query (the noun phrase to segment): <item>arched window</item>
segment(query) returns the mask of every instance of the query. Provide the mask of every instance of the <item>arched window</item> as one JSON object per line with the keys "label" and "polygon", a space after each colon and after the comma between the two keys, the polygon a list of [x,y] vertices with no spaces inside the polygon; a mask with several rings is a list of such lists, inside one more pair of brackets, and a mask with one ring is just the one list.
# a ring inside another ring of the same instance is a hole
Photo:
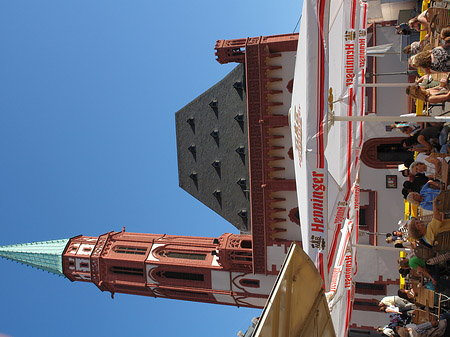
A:
{"label": "arched window", "polygon": [[128,275],[139,276],[143,276],[144,274],[144,270],[141,268],[135,268],[118,266],[114,266],[111,268],[111,272],[115,274]]}
{"label": "arched window", "polygon": [[373,138],[365,141],[361,153],[361,159],[364,164],[370,167],[380,169],[390,169],[395,168],[406,160],[413,160],[413,152],[408,151],[400,145],[400,141],[405,137],[387,137],[385,138]]}
{"label": "arched window", "polygon": [[244,279],[246,278],[239,280],[239,282],[242,286],[247,287],[259,288],[260,286],[260,282],[259,280],[251,279]]}
{"label": "arched window", "polygon": [[199,260],[205,260],[207,255],[204,253],[182,252],[184,251],[172,251],[160,250],[162,251],[158,251],[158,255],[161,257],[173,258],[178,259]]}
{"label": "arched window", "polygon": [[183,280],[200,281],[204,281],[204,276],[203,274],[195,273],[177,272],[173,271],[158,271],[155,273],[157,277],[163,278],[174,279]]}
{"label": "arched window", "polygon": [[145,255],[147,250],[146,248],[139,247],[119,246],[115,246],[113,249],[114,252],[120,254],[124,254],[141,255]]}
{"label": "arched window", "polygon": [[240,251],[235,251],[230,253],[231,258],[236,262],[238,261],[240,262],[244,261],[245,262],[252,262],[252,252]]}
{"label": "arched window", "polygon": [[288,215],[290,220],[298,225],[300,225],[299,210],[299,209],[300,208],[296,207],[290,210]]}
{"label": "arched window", "polygon": [[241,243],[241,248],[250,249],[252,248],[252,241],[250,240],[242,240]]}

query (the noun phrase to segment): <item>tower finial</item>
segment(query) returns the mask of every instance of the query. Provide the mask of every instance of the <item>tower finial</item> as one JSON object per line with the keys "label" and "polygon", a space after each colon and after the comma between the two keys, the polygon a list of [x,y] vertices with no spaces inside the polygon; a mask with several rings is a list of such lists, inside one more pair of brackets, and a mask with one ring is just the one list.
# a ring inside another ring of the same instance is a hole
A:
{"label": "tower finial", "polygon": [[60,240],[56,240],[19,244],[3,246],[0,246],[0,257],[2,257],[50,272],[64,277],[62,265],[62,254],[69,240],[70,239],[62,239]]}

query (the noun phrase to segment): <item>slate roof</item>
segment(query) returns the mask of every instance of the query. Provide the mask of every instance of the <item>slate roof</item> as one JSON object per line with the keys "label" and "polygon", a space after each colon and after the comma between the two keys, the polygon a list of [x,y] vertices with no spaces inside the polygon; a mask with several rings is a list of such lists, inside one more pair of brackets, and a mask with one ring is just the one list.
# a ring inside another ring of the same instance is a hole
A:
{"label": "slate roof", "polygon": [[244,64],[240,64],[223,79],[176,113],[177,150],[178,154],[179,186],[230,222],[243,233],[250,233],[250,220],[248,152],[247,109],[246,105],[245,74]]}

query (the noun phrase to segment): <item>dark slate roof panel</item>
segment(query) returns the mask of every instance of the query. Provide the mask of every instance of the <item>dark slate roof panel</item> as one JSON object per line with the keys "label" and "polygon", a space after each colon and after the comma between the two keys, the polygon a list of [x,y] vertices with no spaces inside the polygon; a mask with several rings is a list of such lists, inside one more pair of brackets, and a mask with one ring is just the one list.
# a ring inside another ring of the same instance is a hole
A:
{"label": "dark slate roof panel", "polygon": [[179,185],[190,194],[230,222],[242,232],[246,233],[250,232],[249,207],[249,174],[247,153],[248,143],[246,99],[245,84],[245,67],[241,63],[222,80],[176,113],[177,150],[178,154]]}

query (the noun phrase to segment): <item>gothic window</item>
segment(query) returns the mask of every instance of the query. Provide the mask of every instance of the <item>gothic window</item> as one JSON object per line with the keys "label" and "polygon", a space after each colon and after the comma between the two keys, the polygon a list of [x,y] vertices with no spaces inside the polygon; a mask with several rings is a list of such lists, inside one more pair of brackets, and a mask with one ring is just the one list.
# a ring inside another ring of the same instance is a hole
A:
{"label": "gothic window", "polygon": [[292,160],[294,160],[293,149],[293,147],[290,147],[288,151],[288,157]]}
{"label": "gothic window", "polygon": [[176,251],[167,251],[163,250],[158,252],[158,254],[162,257],[180,259],[201,260],[205,260],[206,258],[206,254]]}
{"label": "gothic window", "polygon": [[[351,337],[359,337],[374,336],[373,333],[376,337],[378,335],[373,332],[373,329],[369,330],[360,328],[361,327],[356,326],[356,324],[351,324],[353,325],[351,326],[355,328],[351,328],[349,330],[348,336]],[[372,59],[372,57],[371,57],[367,59]],[[369,88],[372,89],[376,89],[374,88]]]}
{"label": "gothic window", "polygon": [[232,259],[236,261],[247,261],[251,262],[252,260],[252,254],[251,252],[239,251],[234,251],[236,252],[232,252],[231,255]]}
{"label": "gothic window", "polygon": [[296,225],[300,225],[299,210],[299,209],[300,208],[296,207],[290,210],[288,215],[290,219],[292,222],[298,224]]}
{"label": "gothic window", "polygon": [[[359,225],[359,229],[365,232],[372,233],[377,232],[377,192],[369,190],[361,190],[360,199]],[[361,236],[359,240],[364,244],[377,245],[377,236],[375,235],[368,234],[363,237]]]}
{"label": "gothic window", "polygon": [[250,287],[259,288],[260,286],[260,282],[259,280],[249,279],[242,279],[238,282],[243,286],[246,287]]}
{"label": "gothic window", "polygon": [[386,295],[386,285],[384,284],[366,283],[360,282],[356,282],[355,292],[361,294],[382,295]]}
{"label": "gothic window", "polygon": [[413,155],[411,152],[404,149],[401,144],[391,143],[387,144],[381,144],[377,146],[377,159],[382,162],[396,162],[400,161],[402,162],[406,160],[410,160]]}
{"label": "gothic window", "polygon": [[119,246],[115,246],[114,249],[115,252],[121,254],[126,254],[141,255],[145,255],[147,251],[147,249],[146,248],[138,247]]}
{"label": "gothic window", "polygon": [[183,280],[200,281],[204,281],[204,276],[203,274],[193,273],[180,272],[168,271],[157,271],[156,274],[158,277],[163,278],[176,279]]}
{"label": "gothic window", "polygon": [[363,146],[361,154],[361,159],[364,164],[370,167],[380,169],[390,169],[395,168],[406,160],[409,160],[413,158],[413,152],[407,150],[401,146],[400,141],[405,137],[386,137],[384,138],[373,138],[366,141]]}
{"label": "gothic window", "polygon": [[366,299],[355,299],[353,306],[354,311],[355,310],[374,311],[378,312],[379,310],[378,304],[378,300]]}
{"label": "gothic window", "polygon": [[241,248],[245,248],[250,249],[252,248],[252,241],[248,240],[242,240],[241,243]]}
{"label": "gothic window", "polygon": [[115,266],[111,268],[111,272],[116,273],[114,274],[130,275],[139,276],[143,276],[144,274],[144,272],[142,268],[133,268],[127,267]]}

